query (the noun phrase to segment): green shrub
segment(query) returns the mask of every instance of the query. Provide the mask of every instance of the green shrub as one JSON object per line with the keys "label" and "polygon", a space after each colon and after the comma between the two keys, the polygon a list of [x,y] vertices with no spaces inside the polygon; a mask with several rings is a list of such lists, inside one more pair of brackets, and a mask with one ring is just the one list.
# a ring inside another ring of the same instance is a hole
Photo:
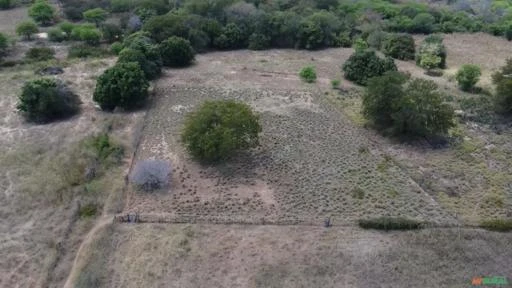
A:
{"label": "green shrub", "polygon": [[145,73],[149,73],[148,78],[153,79],[160,75],[162,64],[163,66],[162,60],[158,46],[154,44],[153,40],[147,36],[150,35],[146,32],[136,32],[125,38],[123,42],[123,47],[128,48],[142,52],[147,60],[146,65],[148,67],[142,67]]}
{"label": "green shrub", "polygon": [[121,28],[118,25],[106,23],[108,24],[102,24],[101,29],[102,35],[104,40],[108,43],[113,43],[113,42],[122,40],[123,32]]}
{"label": "green shrub", "polygon": [[104,57],[110,55],[109,51],[99,47],[96,47],[90,46],[86,44],[78,44],[70,46],[70,47],[68,51],[68,58],[89,58],[87,57],[97,58]]}
{"label": "green shrub", "polygon": [[67,39],[67,37],[65,33],[59,28],[52,28],[48,30],[48,37],[49,41],[56,42],[61,42]]}
{"label": "green shrub", "polygon": [[486,229],[486,230],[504,232],[512,231],[512,219],[493,219],[495,220],[491,220],[483,221],[480,225],[480,227]]}
{"label": "green shrub", "polygon": [[307,66],[307,67],[302,68],[299,74],[300,77],[304,82],[311,83],[315,82],[317,78],[315,67],[311,66]]}
{"label": "green shrub", "polygon": [[128,0],[112,0],[110,1],[111,7],[111,12],[118,13],[124,12],[128,12],[132,7],[132,2],[134,1]]}
{"label": "green shrub", "polygon": [[191,64],[195,57],[195,53],[189,41],[184,39],[180,37],[173,36],[159,44],[159,49],[162,60],[164,66],[173,67],[182,67],[187,66]]}
{"label": "green shrub", "polygon": [[84,12],[83,13],[83,18],[88,22],[94,23],[98,28],[100,24],[105,21],[108,14],[107,11],[106,11],[101,8],[93,8],[95,9],[90,9]]}
{"label": "green shrub", "polygon": [[43,79],[32,80],[24,84],[17,106],[18,109],[28,121],[39,123],[45,123],[57,119],[69,117],[78,113],[79,109],[80,101],[77,95],[72,92],[69,88],[62,83],[52,79],[43,78]]}
{"label": "green shrub", "polygon": [[435,19],[431,14],[427,13],[421,13],[417,15],[412,19],[412,28],[411,32],[416,33],[421,33],[428,34],[433,32],[435,21]]}
{"label": "green shrub", "polygon": [[83,24],[85,25],[81,25],[75,26],[71,33],[71,38],[74,40],[84,41],[86,43],[90,45],[95,46],[99,45],[101,40],[102,36],[101,32],[91,24]]}
{"label": "green shrub", "polygon": [[481,75],[481,71],[478,65],[466,64],[459,69],[456,75],[456,79],[460,88],[464,91],[469,91],[473,89],[476,84],[479,80],[479,78]]}
{"label": "green shrub", "polygon": [[426,69],[432,69],[439,68],[444,69],[446,66],[446,60],[447,54],[446,49],[443,43],[443,39],[437,35],[430,35],[424,39],[420,46],[416,55],[416,64]]}
{"label": "green shrub", "polygon": [[141,51],[129,48],[124,48],[119,54],[118,63],[123,63],[134,62],[138,64],[144,72],[145,76],[148,80],[152,80],[157,78],[161,73],[161,68],[153,62],[147,59],[145,55]]}
{"label": "green shrub", "polygon": [[353,47],[356,51],[357,52],[362,52],[369,48],[368,44],[365,40],[361,38],[356,38],[354,42]]}
{"label": "green shrub", "polygon": [[411,60],[415,59],[415,45],[414,40],[412,36],[408,34],[389,34],[383,43],[382,47],[384,54],[393,58],[403,60]]}
{"label": "green shrub", "polygon": [[216,48],[223,49],[238,49],[244,47],[244,41],[242,32],[237,25],[233,23],[230,23],[224,27],[221,35],[214,40],[214,44]]}
{"label": "green shrub", "polygon": [[367,38],[366,41],[369,47],[374,49],[379,50],[382,48],[382,45],[387,38],[388,34],[387,33],[380,30],[375,30],[370,33]]}
{"label": "green shrub", "polygon": [[338,79],[335,79],[331,80],[331,85],[333,89],[335,89],[339,88],[339,87],[341,83],[342,82]]}
{"label": "green shrub", "polygon": [[402,74],[395,72],[389,72],[380,77],[376,77],[369,80],[367,90],[363,97],[363,113],[366,118],[371,120],[375,124],[377,128],[389,131],[396,135],[421,136],[445,135],[449,129],[455,125],[454,120],[454,111],[451,106],[443,102],[444,97],[438,90],[437,85],[432,81],[421,79],[413,79],[407,82],[407,77]]}
{"label": "green shrub", "polygon": [[493,83],[496,87],[495,92],[496,90],[496,106],[499,112],[508,113],[512,112],[512,77],[509,75],[512,75],[512,58],[506,59],[506,64],[498,71],[492,75],[492,79]]}
{"label": "green shrub", "polygon": [[128,63],[119,63],[108,69],[98,78],[93,96],[93,100],[99,104],[102,109],[111,111],[118,107],[128,109],[138,108],[144,104],[147,98],[149,84],[143,72],[138,63],[130,62]]}
{"label": "green shrub", "polygon": [[123,147],[113,142],[107,133],[103,133],[90,138],[87,142],[86,145],[93,153],[96,160],[100,162],[100,164],[107,168],[111,165],[118,163],[122,158],[124,151]]}
{"label": "green shrub", "polygon": [[55,17],[55,12],[56,12],[55,8],[51,5],[45,0],[36,0],[34,4],[30,7],[28,13],[30,17],[34,19],[34,21],[43,25],[47,25],[53,22],[53,21]]}
{"label": "green shrub", "polygon": [[381,59],[375,52],[370,50],[356,52],[350,56],[348,60],[343,64],[343,68],[345,78],[356,83],[361,85],[365,85],[370,78],[383,75],[386,71],[396,71],[397,69],[392,58]]}
{"label": "green shrub", "polygon": [[363,104],[362,114],[380,128],[384,129],[393,125],[393,115],[396,103],[400,98],[404,97],[403,84],[407,82],[407,77],[403,74],[399,72],[387,72],[382,76],[369,79],[367,88],[363,97]]}
{"label": "green shrub", "polygon": [[59,28],[65,33],[68,39],[71,37],[71,34],[74,28],[75,28],[75,24],[66,21],[59,23]]}
{"label": "green shrub", "polygon": [[78,212],[78,216],[81,218],[88,218],[96,216],[97,212],[98,209],[96,204],[92,203],[88,203],[87,205],[81,206]]}
{"label": "green shrub", "polygon": [[352,45],[352,41],[349,32],[342,32],[341,34],[340,32],[336,40],[336,46],[347,48],[351,47]]}
{"label": "green shrub", "polygon": [[364,229],[373,229],[389,231],[390,230],[415,230],[423,228],[423,223],[416,220],[398,217],[381,217],[377,218],[367,219],[362,219],[358,221],[359,226]]}
{"label": "green shrub", "polygon": [[260,33],[253,33],[249,38],[249,44],[248,48],[251,50],[264,50],[269,48],[270,46],[270,38]]}
{"label": "green shrub", "polygon": [[19,23],[16,27],[16,32],[19,36],[23,36],[26,40],[31,40],[33,34],[38,33],[39,30],[37,26],[34,22],[30,21],[26,21]]}
{"label": "green shrub", "polygon": [[0,0],[0,9],[3,10],[11,8],[13,5],[13,0]]}
{"label": "green shrub", "polygon": [[2,33],[0,33],[0,59],[6,55],[9,46],[9,42],[7,37]]}
{"label": "green shrub", "polygon": [[187,115],[183,132],[182,133],[182,140],[186,148],[192,156],[202,161],[212,162],[225,159],[237,151],[250,148],[258,145],[258,139],[261,129],[258,116],[252,112],[251,108],[246,104],[230,100],[222,100],[220,101],[209,101],[205,102],[195,111]]}
{"label": "green shrub", "polygon": [[51,48],[45,47],[33,47],[28,50],[25,55],[25,58],[30,61],[45,61],[49,60],[54,59],[55,55],[55,50]]}
{"label": "green shrub", "polygon": [[119,55],[119,53],[123,50],[123,46],[121,42],[115,42],[111,44],[111,49],[110,47],[111,52],[115,55]]}

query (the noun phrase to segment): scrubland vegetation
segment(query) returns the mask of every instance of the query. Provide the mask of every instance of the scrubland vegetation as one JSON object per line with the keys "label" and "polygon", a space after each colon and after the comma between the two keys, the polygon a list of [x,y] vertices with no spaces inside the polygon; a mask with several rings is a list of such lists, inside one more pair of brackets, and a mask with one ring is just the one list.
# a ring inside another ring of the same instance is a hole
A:
{"label": "scrubland vegetation", "polygon": [[[243,251],[237,251],[235,267],[253,268],[254,273],[240,272],[243,287],[337,287],[341,280],[349,286],[378,287],[377,283],[349,265],[356,280],[347,280],[330,268],[340,266],[322,246],[355,252],[351,259],[390,248],[388,256],[414,259],[418,266],[405,267],[399,260],[385,260],[410,274],[445,272],[438,256],[452,253],[425,240],[433,233],[464,257],[449,256],[455,276],[442,276],[442,285],[458,285],[470,276],[461,263],[476,263],[476,259],[496,256],[493,251],[467,252],[487,245],[505,249],[512,225],[510,121],[512,105],[512,51],[512,3],[508,1],[443,1],[323,0],[319,1],[199,0],[168,1],[154,0],[64,0],[59,7],[45,0],[30,3],[0,0],[0,37],[0,102],[0,132],[8,136],[0,138],[0,186],[5,192],[0,210],[12,224],[0,225],[0,236],[15,248],[6,252],[6,262],[16,261],[16,268],[0,264],[0,286],[71,287],[156,287],[167,274],[151,271],[135,279],[121,272],[120,265],[135,274],[151,264],[176,267],[170,283],[178,287],[199,287],[211,276],[229,287],[228,272],[216,273],[198,262],[216,259],[223,264],[215,270],[239,269],[217,259],[236,242],[250,251],[259,244],[238,239],[241,228],[231,229],[232,238],[221,240],[226,229],[168,226],[130,229],[117,222],[256,224],[255,240],[266,244],[264,233],[291,233],[290,244],[304,236],[306,248],[319,250],[308,254],[324,261],[289,255],[283,256],[313,270],[287,266],[264,257],[253,263]],[[491,38],[487,56],[452,40],[459,35]],[[335,234],[345,229],[372,236],[366,242],[359,235],[339,249]],[[468,233],[459,230],[480,228],[503,233],[505,238]],[[219,250],[206,256],[198,247],[210,237]],[[484,264],[501,273],[507,273],[511,257],[500,257],[501,265]],[[388,237],[404,239],[400,247],[376,242]],[[204,273],[196,283],[185,270],[198,267]],[[24,15],[14,22],[3,16],[20,9]],[[402,287],[406,278],[390,279],[392,287]],[[309,226],[323,226],[335,231],[330,234],[318,231]],[[45,230],[44,239],[31,240],[28,236]],[[37,267],[23,257],[33,257],[44,264]],[[423,245],[435,251],[436,256],[417,248]],[[278,225],[275,230],[259,227],[269,223]],[[153,258],[146,252],[165,251]],[[119,240],[128,237],[135,247]],[[46,214],[50,223],[39,224]],[[319,244],[309,241],[320,234]],[[399,233],[391,230],[420,230]],[[472,236],[483,240],[475,245]],[[437,232],[440,225],[449,232]],[[172,236],[163,233],[171,228]]]}

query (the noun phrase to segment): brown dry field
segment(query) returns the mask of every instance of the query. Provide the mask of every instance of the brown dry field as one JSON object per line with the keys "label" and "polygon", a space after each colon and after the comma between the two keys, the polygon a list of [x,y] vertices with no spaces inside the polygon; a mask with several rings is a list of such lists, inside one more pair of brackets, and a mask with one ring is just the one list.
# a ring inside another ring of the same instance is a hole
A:
{"label": "brown dry field", "polygon": [[417,232],[396,232],[384,233],[351,228],[331,229],[303,226],[173,225],[160,224],[116,225],[110,238],[101,244],[107,247],[116,247],[110,256],[110,260],[103,263],[106,277],[103,287],[121,287],[125,288],[148,287],[245,287],[250,288],[321,287],[470,287],[471,279],[477,275],[489,275],[512,276],[512,234],[503,234],[471,229],[436,229]]}
{"label": "brown dry field", "polygon": [[66,170],[73,161],[73,149],[82,139],[101,131],[109,124],[113,127],[113,135],[120,141],[129,143],[132,136],[132,129],[142,116],[142,112],[129,115],[112,115],[98,111],[91,100],[96,76],[113,63],[113,59],[106,59],[71,63],[58,78],[66,82],[79,96],[82,102],[80,114],[70,119],[44,125],[27,124],[15,111],[17,97],[25,81],[36,77],[33,66],[24,66],[0,70],[0,171],[0,242],[0,287],[61,287],[69,272],[77,248],[80,244],[83,236],[94,224],[93,219],[76,219],[77,202],[86,203],[92,199],[103,203],[105,212],[114,213],[121,211],[119,201],[123,198],[119,191],[123,184],[123,168],[111,170],[111,178],[98,180],[86,194],[80,189],[66,189]]}

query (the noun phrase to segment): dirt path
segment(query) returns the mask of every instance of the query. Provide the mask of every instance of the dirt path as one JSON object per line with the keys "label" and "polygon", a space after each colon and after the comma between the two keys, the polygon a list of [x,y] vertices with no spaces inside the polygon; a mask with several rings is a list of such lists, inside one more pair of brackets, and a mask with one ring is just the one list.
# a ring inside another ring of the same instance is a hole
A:
{"label": "dirt path", "polygon": [[101,230],[105,228],[112,223],[113,215],[103,215],[96,223],[92,229],[88,233],[85,237],[80,246],[75,257],[72,267],[63,287],[66,288],[73,288],[73,285],[80,272],[81,269],[85,264],[83,260],[84,259],[84,255],[89,247],[102,231]]}

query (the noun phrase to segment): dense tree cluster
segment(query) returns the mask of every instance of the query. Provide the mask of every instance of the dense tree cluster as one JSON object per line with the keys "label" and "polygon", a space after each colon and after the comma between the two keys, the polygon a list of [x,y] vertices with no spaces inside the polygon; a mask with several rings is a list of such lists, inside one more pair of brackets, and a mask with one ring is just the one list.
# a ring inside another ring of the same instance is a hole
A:
{"label": "dense tree cluster", "polygon": [[448,104],[444,103],[445,97],[439,92],[436,84],[432,81],[421,79],[408,79],[408,77],[398,72],[388,72],[382,76],[373,78],[369,80],[367,90],[363,98],[363,114],[374,123],[377,128],[391,133],[397,135],[420,136],[430,136],[447,133],[449,128],[454,127],[454,109]]}
{"label": "dense tree cluster", "polygon": [[362,85],[366,85],[369,78],[383,75],[386,71],[396,71],[397,68],[392,58],[381,58],[372,50],[364,50],[362,51],[357,51],[349,57],[349,59],[343,64],[343,68],[345,78],[358,84]]}

